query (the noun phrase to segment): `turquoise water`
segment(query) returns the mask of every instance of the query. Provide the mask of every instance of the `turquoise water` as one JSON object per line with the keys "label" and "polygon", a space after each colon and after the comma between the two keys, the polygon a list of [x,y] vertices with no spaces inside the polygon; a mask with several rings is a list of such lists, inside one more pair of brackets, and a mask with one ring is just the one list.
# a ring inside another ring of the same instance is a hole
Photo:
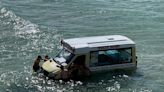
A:
{"label": "turquoise water", "polygon": [[[164,33],[164,0],[1,0],[0,3],[0,92],[69,92],[115,92],[163,92],[164,88],[164,43],[164,39],[163,35]],[[138,68],[135,73],[129,75],[127,74],[119,74],[105,73],[94,75],[96,76],[90,79],[91,80],[79,81],[74,84],[72,81],[65,83],[61,81],[44,80],[43,78],[39,78],[31,75],[32,71],[31,67],[33,62],[37,55],[43,55],[48,54],[49,56],[54,57],[58,51],[59,45],[59,40],[63,38],[68,38],[89,36],[102,35],[114,35],[116,34],[123,35],[127,36],[132,39],[136,42],[138,61]]]}

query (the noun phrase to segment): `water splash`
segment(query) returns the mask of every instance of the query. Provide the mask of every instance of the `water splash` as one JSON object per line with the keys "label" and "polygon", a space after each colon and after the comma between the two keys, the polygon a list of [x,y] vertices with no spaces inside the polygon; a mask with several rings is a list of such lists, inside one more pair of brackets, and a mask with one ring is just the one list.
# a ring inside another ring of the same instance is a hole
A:
{"label": "water splash", "polygon": [[106,87],[107,91],[111,92],[112,91],[119,91],[120,89],[120,84],[116,81],[113,86],[107,87],[107,89]]}

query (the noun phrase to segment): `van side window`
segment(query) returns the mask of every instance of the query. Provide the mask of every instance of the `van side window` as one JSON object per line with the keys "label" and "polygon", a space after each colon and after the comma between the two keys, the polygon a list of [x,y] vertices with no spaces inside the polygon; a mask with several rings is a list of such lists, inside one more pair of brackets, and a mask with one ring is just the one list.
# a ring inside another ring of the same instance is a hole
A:
{"label": "van side window", "polygon": [[94,66],[92,67],[97,66],[112,65],[117,64],[127,63],[131,63],[132,61],[132,57],[131,59],[132,55],[132,51],[131,48],[126,48],[128,49],[123,49],[111,50],[107,50],[99,51],[91,52],[91,56],[90,58],[91,60],[90,65],[91,67]]}

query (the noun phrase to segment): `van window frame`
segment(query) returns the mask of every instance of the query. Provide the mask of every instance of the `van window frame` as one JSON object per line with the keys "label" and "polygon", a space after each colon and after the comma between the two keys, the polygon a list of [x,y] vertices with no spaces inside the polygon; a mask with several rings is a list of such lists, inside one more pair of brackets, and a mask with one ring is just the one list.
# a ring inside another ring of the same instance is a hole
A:
{"label": "van window frame", "polygon": [[[129,53],[131,56],[130,62],[125,62],[128,63],[133,63],[133,53],[132,48],[134,47],[126,47],[128,48],[123,48],[113,49],[99,50],[94,51],[90,51],[90,56],[89,60],[90,58],[89,67],[96,67],[107,66],[114,65],[118,65],[118,64],[114,64],[100,65],[92,66],[91,63],[92,62],[94,61],[91,61],[91,57],[92,53],[97,52],[103,51],[114,50],[119,50],[130,49],[131,52]],[[97,59],[97,64],[99,61],[98,60],[98,56]],[[119,63],[119,64],[123,64],[124,63]]]}

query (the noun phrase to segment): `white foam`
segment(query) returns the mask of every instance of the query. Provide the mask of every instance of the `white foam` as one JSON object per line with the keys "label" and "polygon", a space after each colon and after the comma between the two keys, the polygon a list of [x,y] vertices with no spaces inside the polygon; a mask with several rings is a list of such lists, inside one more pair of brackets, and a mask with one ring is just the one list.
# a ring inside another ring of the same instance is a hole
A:
{"label": "white foam", "polygon": [[129,76],[127,75],[123,75],[124,78],[129,78]]}
{"label": "white foam", "polygon": [[112,85],[114,86],[106,87],[107,91],[111,92],[112,91],[119,91],[121,87],[119,83],[117,81]]}
{"label": "white foam", "polygon": [[38,25],[34,24],[29,21],[25,20],[24,19],[20,17],[15,15],[12,11],[8,10],[7,9],[3,7],[3,8],[0,9],[0,15],[1,13],[0,18],[0,20],[6,20],[2,22],[4,23],[2,24],[6,25],[10,25],[10,23],[13,27],[13,28],[16,32],[15,33],[16,35],[29,34],[34,34],[40,32]]}

